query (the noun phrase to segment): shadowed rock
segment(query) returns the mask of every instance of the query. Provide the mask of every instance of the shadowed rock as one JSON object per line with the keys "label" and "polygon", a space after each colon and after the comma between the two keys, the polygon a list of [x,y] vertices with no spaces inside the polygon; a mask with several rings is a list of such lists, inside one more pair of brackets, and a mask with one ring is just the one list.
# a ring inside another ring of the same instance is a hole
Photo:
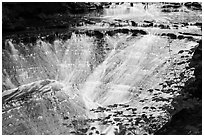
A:
{"label": "shadowed rock", "polygon": [[178,37],[176,37],[180,40],[186,38],[182,35],[178,35]]}
{"label": "shadowed rock", "polygon": [[137,23],[133,22],[135,21],[130,21],[132,26],[137,26]]}
{"label": "shadowed rock", "polygon": [[171,39],[176,39],[177,37],[178,36],[172,33],[167,33],[167,36]]}
{"label": "shadowed rock", "polygon": [[200,3],[198,2],[186,2],[184,5],[188,8],[194,10],[202,10],[202,7]]}
{"label": "shadowed rock", "polygon": [[159,24],[158,27],[162,29],[170,29],[169,25]]}
{"label": "shadowed rock", "polygon": [[137,36],[141,34],[142,35],[147,35],[148,33],[146,31],[142,30],[131,30],[132,34],[133,32],[132,36]]}
{"label": "shadowed rock", "polygon": [[104,34],[98,31],[94,31],[94,34],[96,38],[101,39],[104,37]]}

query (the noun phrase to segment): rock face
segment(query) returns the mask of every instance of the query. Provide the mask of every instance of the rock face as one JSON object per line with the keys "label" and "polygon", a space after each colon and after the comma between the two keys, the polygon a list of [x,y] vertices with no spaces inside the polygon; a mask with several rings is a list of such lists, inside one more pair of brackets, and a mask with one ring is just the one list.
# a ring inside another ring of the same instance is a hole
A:
{"label": "rock face", "polygon": [[[167,4],[155,3],[149,4],[149,8],[144,8],[142,3],[117,3],[110,6],[111,8],[106,11],[109,15],[101,17],[102,21],[86,20],[67,32],[45,32],[40,34],[32,33],[20,35],[16,34],[10,37],[5,39],[3,48],[2,57],[3,68],[2,85],[3,89],[2,98],[2,130],[3,134],[39,134],[94,135],[119,135],[172,134],[201,134],[202,125],[201,121],[202,117],[202,84],[202,34],[199,19],[193,22],[195,16],[186,16],[185,12],[181,12],[183,18],[183,22],[174,18],[180,13],[172,10],[177,9],[192,10],[191,14],[200,13],[200,10],[185,9],[184,5],[176,3],[165,3]],[[169,12],[164,12],[163,9],[171,9],[169,14]],[[184,21],[191,20],[187,23]]]}
{"label": "rock face", "polygon": [[67,93],[66,89],[64,89],[63,85],[53,80],[42,80],[36,82],[21,86],[15,89],[3,92],[2,98],[3,106],[2,111],[3,121],[3,125],[2,130],[3,134],[16,134],[20,135],[29,134],[71,134],[71,132],[76,132],[76,130],[80,130],[81,126],[86,125],[86,121],[87,117],[85,111],[85,107],[79,96],[76,96],[73,100],[73,96],[71,93]]}
{"label": "rock face", "polygon": [[189,93],[190,91],[190,95],[191,93],[193,97],[196,97],[202,99],[202,40],[200,40],[198,46],[194,49],[191,50],[195,50],[195,51],[191,60],[190,59],[190,63],[189,66],[193,68],[195,68],[194,71],[195,79],[194,81],[190,81],[188,87],[192,90],[188,90]]}
{"label": "rock face", "polygon": [[[173,116],[171,120],[163,127],[155,133],[160,135],[163,134],[173,135],[184,134],[201,134],[202,124],[199,122],[202,121],[202,111],[201,102],[195,100],[201,100],[202,98],[202,80],[201,75],[202,77],[202,70],[201,72],[202,66],[202,57],[201,59],[202,51],[201,46],[202,41],[199,41],[197,46],[190,51],[194,51],[192,58],[192,59],[189,60],[189,67],[194,70],[194,78],[192,78],[185,82],[185,84],[183,88],[182,87],[183,93],[184,94],[186,94],[191,95],[186,98],[187,99],[192,101],[189,102],[194,102],[192,107],[182,108],[179,112],[174,115]],[[184,76],[181,72],[181,77],[185,77]],[[187,103],[188,105],[188,102],[184,102]]]}
{"label": "rock face", "polygon": [[70,21],[77,23],[81,20],[80,18],[76,19],[74,19],[75,14],[80,14],[85,12],[89,12],[97,9],[98,10],[102,9],[104,4],[107,4],[105,3],[97,3],[89,2],[91,3],[79,2],[67,2],[69,3],[61,2],[56,2],[42,3],[38,2],[32,3],[27,3],[3,2],[2,9],[3,7],[3,14],[2,21],[3,29],[4,33],[13,32],[23,31],[27,30],[31,31],[35,31],[47,29],[65,29],[71,26]]}
{"label": "rock face", "polygon": [[201,3],[197,2],[188,2],[184,4],[186,7],[194,10],[202,10],[202,6]]}

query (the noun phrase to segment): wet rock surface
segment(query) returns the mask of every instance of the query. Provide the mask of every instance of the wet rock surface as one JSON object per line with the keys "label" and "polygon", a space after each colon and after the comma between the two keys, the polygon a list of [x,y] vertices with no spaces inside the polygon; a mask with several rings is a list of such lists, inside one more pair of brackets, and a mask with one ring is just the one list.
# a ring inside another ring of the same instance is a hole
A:
{"label": "wet rock surface", "polygon": [[67,94],[63,89],[63,85],[56,81],[47,79],[21,86],[15,89],[10,90],[2,93],[2,100],[3,104],[2,108],[3,124],[2,122],[3,127],[2,131],[4,135],[5,134],[15,135],[16,134],[20,135],[29,134],[41,134],[45,135],[54,134],[71,134],[72,131],[79,132],[80,128],[81,126],[86,125],[86,121],[87,117],[85,114],[85,107],[80,98],[74,101],[72,99],[73,94]]}
{"label": "wet rock surface", "polygon": [[[3,134],[61,134],[84,135],[104,135],[108,134],[121,135],[169,134],[172,135],[202,134],[202,33],[201,29],[202,23],[199,16],[201,8],[199,3],[149,3],[149,8],[145,10],[142,3],[113,3],[108,6],[107,15],[102,17],[100,21],[88,20],[82,21],[68,31],[47,31],[40,33],[27,33],[13,34],[4,38],[2,55],[3,69],[2,86],[3,90],[2,97],[3,106],[2,111],[2,130]],[[183,20],[177,20],[178,16],[183,16]],[[144,9],[143,13],[138,12]],[[125,13],[121,13],[125,8]]]}

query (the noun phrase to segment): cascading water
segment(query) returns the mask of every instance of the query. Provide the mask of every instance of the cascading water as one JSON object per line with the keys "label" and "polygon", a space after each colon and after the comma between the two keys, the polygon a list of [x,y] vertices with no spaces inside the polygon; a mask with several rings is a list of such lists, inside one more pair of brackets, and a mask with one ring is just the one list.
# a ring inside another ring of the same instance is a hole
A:
{"label": "cascading water", "polygon": [[79,84],[83,82],[83,79],[86,79],[87,75],[90,74],[91,69],[90,68],[93,63],[90,59],[94,59],[94,50],[93,52],[94,43],[93,38],[87,37],[84,35],[79,36],[73,33],[72,38],[66,41],[59,40],[55,40],[53,44],[39,40],[38,40],[36,44],[29,44],[25,45],[22,43],[18,44],[12,43],[9,39],[5,42],[7,50],[3,50],[3,81],[4,79],[3,85],[4,89],[8,89],[16,87],[25,84],[44,79],[51,79],[59,81],[63,83],[67,83],[72,84],[77,83]]}
{"label": "cascading water", "polygon": [[[145,75],[147,71],[142,69],[144,56],[141,58],[142,55],[148,53],[149,51],[147,47],[152,43],[152,40],[157,39],[157,37],[148,35],[135,40],[131,38],[131,34],[129,35],[119,34],[113,37],[108,36],[104,36],[102,45],[96,37],[89,37],[84,34],[77,34],[73,33],[70,39],[63,41],[57,38],[52,44],[41,40],[39,40],[34,44],[25,45],[22,43],[18,44],[12,43],[10,39],[6,41],[6,48],[3,52],[3,63],[6,66],[3,66],[4,73],[3,74],[4,79],[3,86],[5,89],[9,89],[30,83],[41,80],[49,79],[57,81],[57,82],[52,89],[58,90],[62,85],[64,92],[65,90],[72,100],[79,97],[82,98],[87,110],[94,109],[112,104],[116,104],[120,103],[124,104],[130,102],[133,96],[130,92]],[[102,125],[98,122],[95,122],[89,125],[96,127],[102,133],[109,134],[113,134],[114,125]],[[87,112],[88,117],[91,119],[96,119],[110,115],[111,113],[106,112],[99,114]],[[151,66],[155,69],[156,64]],[[7,64],[8,59],[10,64]],[[98,46],[102,46],[99,49]]]}
{"label": "cascading water", "polygon": [[[52,43],[40,40],[39,40],[34,44],[15,43],[10,40],[5,40],[6,49],[3,50],[3,86],[5,91],[11,89],[41,80],[51,79],[57,81],[55,88],[60,89],[61,84],[72,100],[73,99],[78,96],[82,96],[85,106],[89,109],[95,109],[100,106],[116,103],[126,103],[121,100],[128,101],[130,95],[128,91],[131,88],[127,85],[120,85],[121,81],[119,77],[124,73],[126,67],[117,68],[125,62],[125,58],[123,58],[127,53],[120,49],[128,45],[123,45],[121,42],[127,39],[127,36],[119,36],[122,39],[118,41],[118,36],[114,37],[104,36],[102,44],[102,46],[96,37],[89,37],[84,34],[77,34],[73,33],[70,39],[63,41],[61,39],[57,39]],[[92,124],[102,130],[100,132],[104,131],[112,127],[107,126],[98,127],[97,123]],[[89,118],[95,119],[103,115],[98,116],[98,114],[88,113]],[[104,117],[108,115],[107,113],[103,113]],[[115,77],[112,81],[111,77]],[[114,94],[119,94],[116,97]],[[112,98],[115,96],[115,99]]]}
{"label": "cascading water", "polygon": [[[195,41],[182,40],[186,38],[179,31],[184,28],[174,29],[165,29],[163,24],[159,24],[152,19],[160,18],[160,12],[154,4],[145,13],[142,3],[131,5],[128,3],[121,5],[113,5],[109,8],[104,10],[103,21],[98,23],[88,22],[82,22],[83,26],[74,29],[69,39],[61,39],[57,33],[55,39],[50,41],[45,41],[50,38],[46,36],[46,40],[42,37],[35,42],[26,43],[22,42],[16,42],[12,39],[5,40],[5,44],[2,54],[2,74],[3,72],[2,81],[3,93],[2,97],[3,105],[3,134],[10,134],[95,134],[137,134],[149,134],[153,133],[169,121],[170,117],[169,110],[173,109],[172,100],[179,95],[180,87],[174,84],[170,85],[168,83],[174,81],[172,70],[178,62],[169,57],[169,52],[179,60],[182,60],[175,54],[186,52],[182,49],[189,51],[197,44]],[[185,53],[183,57],[185,64],[175,71],[186,70],[187,63]],[[150,11],[154,10],[154,15]],[[173,40],[169,44],[169,39]],[[145,20],[141,23],[140,19]],[[163,28],[161,31],[159,27]]]}
{"label": "cascading water", "polygon": [[[5,40],[6,49],[3,50],[3,90],[9,90],[35,82],[48,79],[55,80],[59,84],[54,86],[58,88],[60,84],[72,99],[78,96],[83,96],[84,102],[88,110],[89,109],[96,108],[101,105],[96,102],[94,104],[93,98],[89,98],[91,97],[90,93],[93,93],[96,87],[95,84],[100,81],[106,68],[102,69],[98,68],[95,73],[95,69],[104,60],[102,56],[105,58],[109,51],[102,47],[98,48],[98,40],[94,37],[89,37],[83,34],[78,34],[72,33],[71,38],[66,41],[60,40],[62,39],[57,39],[52,43],[40,40],[33,44],[16,43],[11,40]],[[104,45],[99,46],[105,46],[109,45],[109,50],[112,45],[107,42],[105,43],[103,42]],[[90,118],[97,118],[97,115],[89,114]],[[87,81],[87,79],[91,74],[93,79]],[[104,39],[108,40],[108,37],[104,37]],[[100,51],[100,48],[103,50],[105,51]],[[101,67],[105,67],[102,64]],[[92,82],[90,81],[95,80]]]}

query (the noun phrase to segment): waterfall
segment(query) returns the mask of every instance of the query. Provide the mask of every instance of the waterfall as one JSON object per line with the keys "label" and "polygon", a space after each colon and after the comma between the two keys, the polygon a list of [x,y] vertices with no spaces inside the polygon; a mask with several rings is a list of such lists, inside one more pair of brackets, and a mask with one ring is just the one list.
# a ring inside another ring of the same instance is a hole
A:
{"label": "waterfall", "polygon": [[5,41],[6,48],[3,52],[3,77],[7,77],[5,78],[8,79],[3,82],[3,86],[5,89],[9,89],[15,85],[16,87],[25,84],[44,79],[51,79],[59,81],[63,83],[82,83],[86,78],[90,71],[91,58],[94,58],[94,54],[93,49],[95,43],[93,38],[82,35],[77,35],[73,33],[71,38],[66,41],[63,41],[59,39],[55,40],[53,44],[45,41],[39,40],[34,44],[28,44],[20,43],[18,44],[14,43],[10,40]]}

